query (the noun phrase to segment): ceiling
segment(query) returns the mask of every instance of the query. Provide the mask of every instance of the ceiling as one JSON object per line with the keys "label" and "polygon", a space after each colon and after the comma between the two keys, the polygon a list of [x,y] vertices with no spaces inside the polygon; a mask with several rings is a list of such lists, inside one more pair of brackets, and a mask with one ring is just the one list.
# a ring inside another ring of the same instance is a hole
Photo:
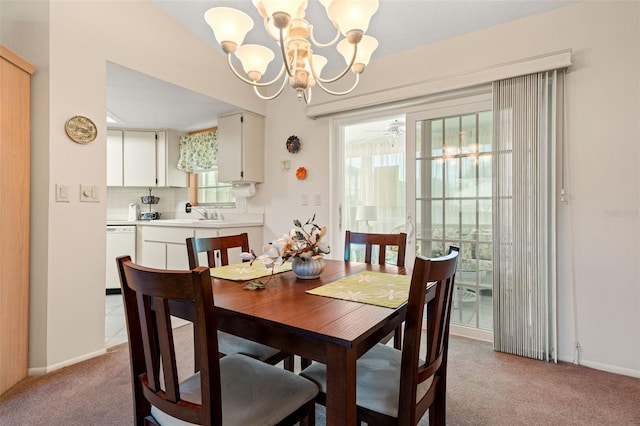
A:
{"label": "ceiling", "polygon": [[[570,4],[577,0],[548,1],[544,0],[500,0],[496,1],[474,0],[444,0],[440,1],[420,0],[380,0],[379,9],[372,19],[367,33],[376,37],[380,47],[373,53],[371,66],[375,66],[375,59],[405,50],[543,12]],[[186,131],[210,127],[216,124],[218,114],[235,110],[233,106],[109,62],[107,69],[107,107],[109,114],[120,121],[108,125],[129,128],[169,128]],[[246,36],[245,43],[260,43],[274,48],[274,42],[266,37],[260,17],[250,0],[150,0],[171,17],[215,48],[223,56],[211,30],[203,19],[204,12],[214,6],[228,6],[238,8],[249,14],[254,19],[254,29]],[[326,42],[333,37],[334,33],[323,7],[315,0],[309,0],[306,17],[313,24],[316,39]],[[332,71],[345,66],[344,61],[338,54],[332,54],[334,47],[318,50],[330,60],[326,69]],[[270,67],[279,69],[279,63]]]}

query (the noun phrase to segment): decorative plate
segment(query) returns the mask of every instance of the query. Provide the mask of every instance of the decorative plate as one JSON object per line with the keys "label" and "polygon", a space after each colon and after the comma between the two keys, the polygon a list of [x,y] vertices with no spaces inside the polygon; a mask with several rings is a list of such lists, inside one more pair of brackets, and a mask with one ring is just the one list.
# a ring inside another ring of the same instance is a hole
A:
{"label": "decorative plate", "polygon": [[94,141],[97,135],[97,130],[96,126],[92,120],[83,116],[74,116],[65,122],[65,132],[70,139],[77,143],[86,144]]}
{"label": "decorative plate", "polygon": [[294,135],[292,135],[287,139],[286,146],[287,150],[291,153],[296,153],[300,150],[301,143],[298,137]]}
{"label": "decorative plate", "polygon": [[296,177],[298,180],[302,180],[306,179],[307,175],[307,169],[304,167],[298,167],[296,171]]}

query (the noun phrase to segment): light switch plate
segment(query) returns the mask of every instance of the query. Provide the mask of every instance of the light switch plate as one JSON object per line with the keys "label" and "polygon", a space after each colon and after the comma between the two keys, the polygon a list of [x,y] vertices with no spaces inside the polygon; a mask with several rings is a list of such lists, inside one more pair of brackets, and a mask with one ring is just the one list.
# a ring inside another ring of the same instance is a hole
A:
{"label": "light switch plate", "polygon": [[69,193],[69,185],[65,184],[56,184],[55,188],[56,194],[55,198],[57,203],[58,202],[70,202]]}
{"label": "light switch plate", "polygon": [[100,201],[99,186],[80,184],[80,202],[94,202],[96,203]]}

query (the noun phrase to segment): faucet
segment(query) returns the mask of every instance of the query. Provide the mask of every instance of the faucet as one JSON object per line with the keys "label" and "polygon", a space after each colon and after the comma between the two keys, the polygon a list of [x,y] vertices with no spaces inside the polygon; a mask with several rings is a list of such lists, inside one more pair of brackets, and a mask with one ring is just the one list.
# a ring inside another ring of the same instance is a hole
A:
{"label": "faucet", "polygon": [[190,208],[193,210],[194,210],[202,215],[204,219],[210,219],[208,210],[195,206]]}

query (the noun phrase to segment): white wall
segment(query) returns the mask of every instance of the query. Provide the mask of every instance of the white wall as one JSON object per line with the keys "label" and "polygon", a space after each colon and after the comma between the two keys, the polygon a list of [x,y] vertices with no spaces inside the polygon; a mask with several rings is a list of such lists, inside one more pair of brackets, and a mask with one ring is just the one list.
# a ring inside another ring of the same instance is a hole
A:
{"label": "white wall", "polygon": [[[105,162],[105,61],[111,61],[267,116],[265,161],[266,183],[260,186],[258,196],[265,200],[265,242],[289,229],[293,218],[304,220],[316,212],[318,224],[328,224],[330,172],[329,119],[310,120],[290,90],[266,105],[231,75],[222,56],[167,18],[160,10],[146,2],[1,1],[1,42],[38,67],[33,79],[32,170],[32,248],[30,324],[30,371],[46,371],[104,350],[104,332]],[[360,94],[471,70],[572,47],[574,63],[568,78],[569,205],[560,207],[560,358],[572,360],[574,342],[570,261],[574,260],[581,364],[640,377],[640,211],[639,92],[640,59],[639,6],[637,2],[583,2],[534,17],[430,45],[372,62],[363,76]],[[99,138],[89,146],[76,145],[64,136],[63,123],[76,114],[91,116],[98,126]],[[104,200],[96,205],[81,205],[77,200],[79,183],[100,185]],[[70,184],[72,202],[66,205],[56,204],[51,197],[56,182]],[[302,138],[302,150],[297,154],[289,154],[283,145],[292,133]],[[295,170],[300,165],[310,170],[306,181],[295,180]],[[281,159],[291,159],[293,168],[287,173],[280,172]],[[300,206],[301,193],[308,193],[310,206]],[[313,206],[316,193],[321,195],[321,206]],[[316,92],[314,102],[324,100]]]}
{"label": "white wall", "polygon": [[[568,147],[567,187],[569,204],[559,206],[559,356],[561,360],[573,361],[575,339],[580,345],[579,361],[584,365],[640,377],[640,154],[637,134],[640,129],[640,2],[583,2],[539,15],[373,61],[363,75],[360,86],[352,98],[394,88],[466,73],[509,62],[566,49],[573,49],[573,64],[566,79]],[[305,217],[312,208],[299,206],[300,191],[322,191],[323,201],[328,199],[328,184],[333,168],[329,160],[329,119],[306,120],[304,106],[296,103],[293,93],[285,92],[268,106],[267,148],[265,200],[273,200],[265,207],[265,219],[271,233],[281,233],[290,218]],[[277,164],[285,155],[284,142],[290,133],[302,136],[303,148],[294,158],[301,164],[309,165],[314,176],[322,176],[321,181],[300,182],[278,171]],[[574,337],[572,269],[575,273],[578,335]],[[318,90],[314,95],[314,103],[331,102],[331,97],[321,95]],[[329,214],[326,203],[318,211],[325,219]]]}
{"label": "white wall", "polygon": [[[251,90],[227,72],[225,58],[165,15],[162,11],[148,2],[2,1],[2,42],[36,66],[37,70],[33,79],[32,154],[32,249],[30,319],[30,373],[41,373],[104,352],[104,305],[106,190],[106,60],[112,61],[136,70],[264,115],[265,103],[251,96]],[[98,126],[98,139],[89,145],[78,145],[67,139],[63,129],[65,121],[75,115],[84,115],[93,119]],[[101,202],[96,204],[79,202],[79,184],[100,185]],[[53,196],[56,182],[70,185],[71,203],[55,203]]]}

